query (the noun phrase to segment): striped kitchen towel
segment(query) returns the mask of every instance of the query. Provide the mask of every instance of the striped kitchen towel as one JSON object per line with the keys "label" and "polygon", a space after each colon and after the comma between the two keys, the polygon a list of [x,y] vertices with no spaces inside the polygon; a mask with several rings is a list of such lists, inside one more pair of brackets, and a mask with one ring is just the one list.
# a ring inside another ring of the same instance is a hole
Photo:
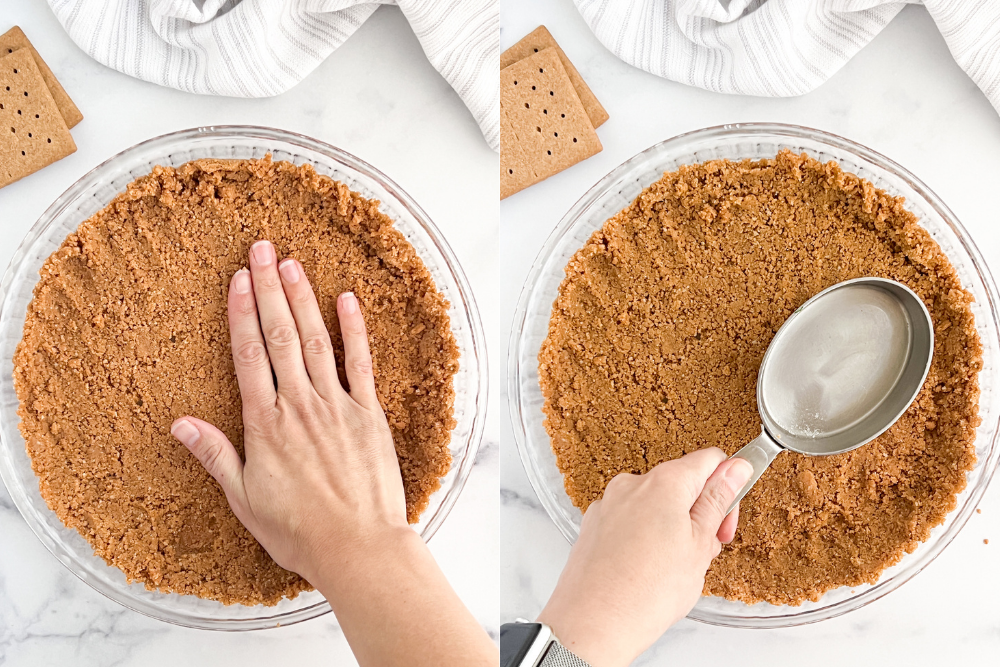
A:
{"label": "striped kitchen towel", "polygon": [[[597,0],[573,0],[600,42],[624,61],[656,75],[713,91],[763,96],[792,96],[809,92],[825,82],[890,22],[907,3],[881,0],[728,0]],[[986,95],[995,108],[1000,112],[1000,0],[922,0],[941,32],[954,58]]]}
{"label": "striped kitchen towel", "polygon": [[137,78],[194,93],[242,97],[265,97],[280,94],[297,84],[359,28],[381,3],[400,6],[432,64],[457,92],[476,119],[487,142],[496,151],[499,145],[499,0],[219,0],[48,0],[55,14],[74,41],[93,58],[110,67]]}

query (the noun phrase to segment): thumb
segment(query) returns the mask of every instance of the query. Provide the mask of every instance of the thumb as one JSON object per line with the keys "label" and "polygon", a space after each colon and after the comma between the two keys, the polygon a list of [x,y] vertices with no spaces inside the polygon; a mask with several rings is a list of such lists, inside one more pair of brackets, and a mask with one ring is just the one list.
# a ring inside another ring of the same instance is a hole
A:
{"label": "thumb", "polygon": [[236,502],[241,503],[244,497],[243,478],[243,461],[227,437],[215,426],[196,418],[186,416],[173,422],[170,433],[185,445],[222,488],[231,506]]}
{"label": "thumb", "polygon": [[693,505],[690,513],[696,536],[702,539],[715,538],[725,518],[729,506],[753,473],[753,466],[744,459],[734,458],[721,463],[706,482],[701,494]]}

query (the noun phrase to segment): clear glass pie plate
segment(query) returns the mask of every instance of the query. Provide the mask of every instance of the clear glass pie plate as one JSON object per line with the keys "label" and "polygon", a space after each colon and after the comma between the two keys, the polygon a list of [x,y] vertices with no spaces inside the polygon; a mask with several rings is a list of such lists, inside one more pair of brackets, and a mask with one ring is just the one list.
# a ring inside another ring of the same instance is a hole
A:
{"label": "clear glass pie plate", "polygon": [[451,326],[461,354],[459,371],[454,379],[455,399],[454,413],[457,424],[451,435],[452,466],[414,529],[428,541],[444,521],[459,496],[475,460],[483,432],[487,394],[487,360],[480,317],[469,285],[456,257],[429,217],[398,185],[372,166],[342,150],[307,137],[271,128],[240,126],[194,128],[158,137],[139,144],[111,158],[84,176],[49,207],[22,241],[0,283],[0,475],[24,519],[47,549],[78,577],[103,594],[129,608],[158,619],[185,626],[221,630],[249,630],[299,622],[331,611],[321,594],[310,591],[271,607],[227,605],[195,597],[147,591],[141,583],[128,584],[122,571],[107,565],[75,530],[66,528],[44,502],[18,427],[18,401],[12,382],[14,351],[21,338],[27,308],[43,262],[79,224],[106,205],[133,180],[150,172],[157,165],[177,166],[198,158],[262,158],[269,152],[274,159],[312,165],[317,172],[341,181],[367,198],[380,200],[381,207],[417,251],[450,305]]}
{"label": "clear glass pie plate", "polygon": [[538,255],[523,287],[513,321],[508,360],[508,383],[511,417],[519,454],[533,488],[553,521],[571,543],[577,538],[582,517],[566,493],[543,423],[543,398],[538,381],[538,353],[547,331],[552,306],[569,259],[607,219],[629,205],[644,188],[679,166],[717,159],[769,158],[786,148],[824,162],[835,161],[846,171],[859,175],[890,194],[904,196],[908,207],[955,265],[964,287],[974,295],[973,313],[984,348],[984,367],[979,376],[981,425],[976,438],[977,465],[967,476],[967,488],[957,497],[957,506],[927,540],[895,566],[884,571],[876,584],[832,589],[818,601],[795,606],[749,605],[716,597],[703,597],[689,615],[692,619],[723,626],[769,628],[799,625],[832,618],[863,606],[898,588],[929,564],[950,543],[965,524],[986,489],[1000,457],[998,443],[1000,346],[997,290],[986,264],[965,229],[943,202],[913,174],[882,155],[844,138],[804,127],[776,124],[741,124],[708,128],[677,136],[649,148],[619,166],[588,191],[561,220]]}

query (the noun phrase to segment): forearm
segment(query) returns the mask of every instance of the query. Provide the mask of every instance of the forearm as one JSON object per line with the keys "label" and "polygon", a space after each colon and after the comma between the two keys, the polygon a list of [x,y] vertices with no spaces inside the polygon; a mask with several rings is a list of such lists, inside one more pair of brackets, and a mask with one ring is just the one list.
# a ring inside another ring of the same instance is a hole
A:
{"label": "forearm", "polygon": [[321,568],[309,579],[330,603],[361,667],[389,665],[428,666],[495,667],[498,657],[497,648],[469,612],[454,592],[418,534],[406,529],[397,534]]}

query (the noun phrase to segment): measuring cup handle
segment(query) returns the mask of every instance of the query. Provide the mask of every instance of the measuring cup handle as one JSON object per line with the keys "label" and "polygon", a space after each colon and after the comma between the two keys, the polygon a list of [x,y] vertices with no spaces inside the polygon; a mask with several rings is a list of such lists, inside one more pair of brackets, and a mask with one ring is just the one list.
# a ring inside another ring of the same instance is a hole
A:
{"label": "measuring cup handle", "polygon": [[741,458],[749,462],[753,467],[753,474],[737,495],[727,511],[727,515],[735,509],[740,500],[747,494],[774,459],[783,449],[772,440],[762,428],[762,433],[755,439],[734,454],[732,458]]}

